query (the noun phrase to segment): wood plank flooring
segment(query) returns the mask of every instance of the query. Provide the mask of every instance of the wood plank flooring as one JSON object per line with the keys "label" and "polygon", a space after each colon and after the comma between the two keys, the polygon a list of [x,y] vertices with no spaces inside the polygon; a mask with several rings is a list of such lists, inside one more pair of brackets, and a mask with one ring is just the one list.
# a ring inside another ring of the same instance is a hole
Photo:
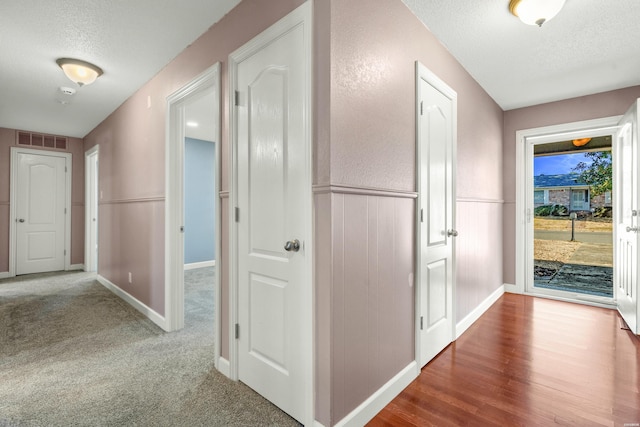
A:
{"label": "wood plank flooring", "polygon": [[419,377],[375,417],[368,425],[373,427],[380,426],[617,426],[625,427],[640,426],[640,340],[628,331],[621,329],[617,311],[520,295],[506,294],[457,340],[424,367]]}

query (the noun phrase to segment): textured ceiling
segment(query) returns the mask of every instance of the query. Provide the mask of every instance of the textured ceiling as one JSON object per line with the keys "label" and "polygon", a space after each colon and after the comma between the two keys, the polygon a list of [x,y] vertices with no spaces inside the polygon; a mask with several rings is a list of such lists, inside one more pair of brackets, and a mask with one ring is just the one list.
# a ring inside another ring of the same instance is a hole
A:
{"label": "textured ceiling", "polygon": [[[83,137],[103,120],[140,87],[237,4],[240,0],[24,0],[18,1],[0,0],[0,127],[22,129],[69,136]],[[104,74],[94,84],[80,88],[66,78],[55,62],[59,57],[70,57],[89,61],[104,69]],[[60,86],[75,87],[78,93],[71,97],[57,93]],[[58,101],[70,101],[65,105]]]}
{"label": "textured ceiling", "polygon": [[[0,126],[70,136],[83,137],[179,53],[236,5],[241,0],[0,0]],[[527,26],[508,13],[508,1],[448,0],[403,0],[497,102],[505,110],[640,84],[640,0],[568,0],[560,14],[541,28]],[[54,62],[58,57],[74,57],[92,62],[104,69],[105,74],[93,85],[78,88],[76,95],[69,97],[58,92],[60,86],[74,87]]]}
{"label": "textured ceiling", "polygon": [[640,0],[568,0],[559,14],[540,28],[523,24],[508,11],[509,0],[403,0],[500,106],[506,110],[632,86],[640,84]]}

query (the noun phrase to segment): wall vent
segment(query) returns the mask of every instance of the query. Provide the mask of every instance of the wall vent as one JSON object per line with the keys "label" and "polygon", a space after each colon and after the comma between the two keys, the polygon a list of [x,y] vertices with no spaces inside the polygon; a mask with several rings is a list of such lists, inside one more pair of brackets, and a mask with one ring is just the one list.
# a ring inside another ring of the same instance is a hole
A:
{"label": "wall vent", "polygon": [[39,147],[66,150],[67,148],[67,138],[65,137],[56,136],[43,134],[26,132],[22,131],[17,131],[17,135],[16,139],[17,145]]}

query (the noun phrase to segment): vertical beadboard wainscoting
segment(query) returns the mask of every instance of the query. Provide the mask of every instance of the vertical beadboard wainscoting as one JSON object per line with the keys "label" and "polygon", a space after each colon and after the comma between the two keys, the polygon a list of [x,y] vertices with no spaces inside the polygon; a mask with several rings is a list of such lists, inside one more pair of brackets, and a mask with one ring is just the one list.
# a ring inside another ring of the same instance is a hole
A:
{"label": "vertical beadboard wainscoting", "polygon": [[456,317],[456,339],[472,324],[504,293],[502,259],[503,261],[503,241],[502,237],[503,217],[503,200],[458,198],[456,202],[456,227],[459,233],[456,242],[456,286],[455,291]]}
{"label": "vertical beadboard wainscoting", "polygon": [[315,186],[314,191],[316,322],[316,420],[324,426],[364,424],[414,379],[418,369],[406,369],[415,363],[414,338],[415,307],[414,288],[415,254],[415,225],[416,193],[337,186]]}
{"label": "vertical beadboard wainscoting", "polygon": [[164,197],[154,197],[119,200],[100,201],[98,206],[100,219],[98,223],[99,230],[98,273],[100,282],[160,326],[164,328],[164,248],[164,233],[165,201]]}

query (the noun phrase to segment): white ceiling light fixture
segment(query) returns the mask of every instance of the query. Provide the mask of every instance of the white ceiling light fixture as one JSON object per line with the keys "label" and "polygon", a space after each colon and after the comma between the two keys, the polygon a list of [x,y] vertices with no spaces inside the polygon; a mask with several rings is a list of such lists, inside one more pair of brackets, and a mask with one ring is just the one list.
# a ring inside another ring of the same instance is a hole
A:
{"label": "white ceiling light fixture", "polygon": [[550,20],[557,15],[564,5],[565,0],[510,0],[509,7],[510,12],[517,17],[524,23],[530,25],[537,25],[540,27],[546,22]]}
{"label": "white ceiling light fixture", "polygon": [[194,121],[187,121],[186,124],[186,126],[191,127],[198,127],[198,123]]}
{"label": "white ceiling light fixture", "polygon": [[80,86],[87,85],[93,83],[97,78],[103,74],[103,70],[95,65],[85,61],[69,58],[60,58],[56,60],[56,62],[70,80],[76,83]]}

